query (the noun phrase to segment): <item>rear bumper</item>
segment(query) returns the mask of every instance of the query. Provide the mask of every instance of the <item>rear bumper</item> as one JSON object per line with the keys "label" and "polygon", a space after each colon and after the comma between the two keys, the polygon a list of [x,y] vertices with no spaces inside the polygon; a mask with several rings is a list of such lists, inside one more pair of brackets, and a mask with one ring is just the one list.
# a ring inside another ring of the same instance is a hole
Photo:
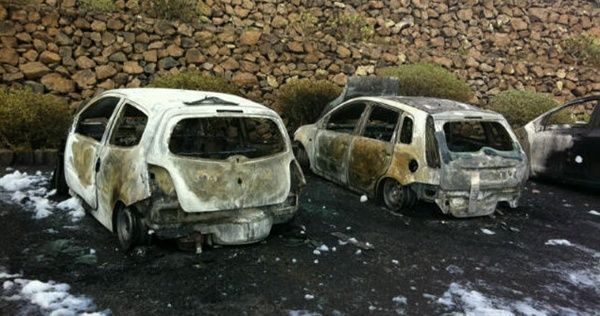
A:
{"label": "rear bumper", "polygon": [[221,245],[238,245],[258,242],[265,239],[269,234],[273,224],[285,223],[293,218],[298,208],[298,195],[290,195],[283,203],[256,208],[249,208],[211,212],[188,213],[183,211],[177,202],[171,203],[161,203],[155,202],[151,209],[150,215],[147,219],[147,224],[160,238],[178,238],[197,233],[211,236],[213,243]]}
{"label": "rear bumper", "polygon": [[512,188],[492,189],[483,189],[475,191],[463,191],[439,190],[435,199],[435,203],[439,206],[443,213],[450,214],[456,217],[472,217],[489,215],[495,212],[498,202],[508,202],[511,207],[517,207],[519,199],[521,195],[521,187],[510,187]]}

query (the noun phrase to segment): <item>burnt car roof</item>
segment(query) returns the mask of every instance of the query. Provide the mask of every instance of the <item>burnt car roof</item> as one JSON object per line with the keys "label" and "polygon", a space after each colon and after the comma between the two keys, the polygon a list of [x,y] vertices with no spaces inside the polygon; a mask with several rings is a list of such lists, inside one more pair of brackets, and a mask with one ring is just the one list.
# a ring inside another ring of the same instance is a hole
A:
{"label": "burnt car roof", "polygon": [[[235,107],[244,109],[271,110],[263,105],[241,97],[231,94],[203,91],[162,88],[123,88],[119,89],[107,90],[99,96],[114,95],[118,95],[123,96],[151,112],[162,112],[174,108],[197,107],[202,104],[208,108],[211,106],[216,107]],[[206,100],[214,100],[214,102],[201,102]]]}
{"label": "burnt car roof", "polygon": [[432,114],[453,111],[458,111],[491,112],[487,110],[467,104],[451,100],[428,97],[418,97],[396,96],[384,96],[383,99],[402,103],[428,113]]}

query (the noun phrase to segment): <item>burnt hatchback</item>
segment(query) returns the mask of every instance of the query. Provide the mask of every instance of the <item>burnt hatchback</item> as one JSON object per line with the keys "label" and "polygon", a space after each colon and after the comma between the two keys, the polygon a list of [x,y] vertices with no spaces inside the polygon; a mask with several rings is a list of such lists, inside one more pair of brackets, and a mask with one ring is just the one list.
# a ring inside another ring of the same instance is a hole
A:
{"label": "burnt hatchback", "polygon": [[81,198],[93,216],[108,229],[116,233],[122,247],[128,249],[148,241],[149,233],[165,238],[193,237],[198,246],[207,243],[227,245],[257,242],[267,237],[273,224],[289,221],[297,211],[299,188],[304,184],[304,178],[291,150],[291,144],[280,117],[272,110],[246,99],[228,94],[170,89],[119,89],[103,93],[89,102],[76,116],[67,140],[64,155],[64,175],[71,193]]}
{"label": "burnt hatchback", "polygon": [[431,98],[394,96],[390,97],[361,97],[350,100],[332,109],[314,124],[302,126],[295,133],[298,160],[317,174],[374,198],[380,198],[391,210],[413,209],[417,200],[435,202],[443,212],[459,217],[479,216],[491,214],[495,211],[498,202],[508,202],[511,207],[517,207],[527,172],[527,158],[509,125],[501,114],[454,101]]}

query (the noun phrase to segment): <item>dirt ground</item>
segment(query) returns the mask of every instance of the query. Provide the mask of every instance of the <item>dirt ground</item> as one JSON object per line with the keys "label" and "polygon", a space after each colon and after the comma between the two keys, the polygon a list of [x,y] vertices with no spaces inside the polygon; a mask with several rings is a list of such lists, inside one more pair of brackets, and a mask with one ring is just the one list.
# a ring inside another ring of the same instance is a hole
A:
{"label": "dirt ground", "polygon": [[[374,201],[360,202],[360,196],[315,176],[307,176],[308,184],[301,199],[301,209],[292,224],[275,227],[267,241],[253,245],[207,249],[200,255],[178,250],[173,241],[156,241],[153,246],[126,253],[117,249],[116,238],[89,215],[77,223],[59,212],[43,219],[34,219],[26,207],[0,200],[0,266],[29,279],[69,283],[71,293],[92,298],[98,311],[120,315],[390,315],[396,314],[427,315],[458,312],[487,314],[501,312],[523,315],[563,314],[568,315],[600,315],[600,217],[593,210],[600,211],[600,196],[597,192],[545,183],[528,182],[520,208],[513,210],[503,208],[493,216],[470,219],[456,219],[442,215],[434,205],[419,204],[416,215],[399,215],[387,211]],[[44,315],[44,310],[28,301],[0,299],[0,315]],[[362,249],[351,243],[344,244],[333,233],[338,232],[370,245],[374,249]]]}

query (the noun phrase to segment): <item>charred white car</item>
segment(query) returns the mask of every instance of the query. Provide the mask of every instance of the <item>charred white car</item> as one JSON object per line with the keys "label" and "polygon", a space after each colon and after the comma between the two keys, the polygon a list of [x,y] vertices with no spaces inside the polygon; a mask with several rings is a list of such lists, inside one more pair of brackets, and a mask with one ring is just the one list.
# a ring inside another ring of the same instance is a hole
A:
{"label": "charred white car", "polygon": [[345,102],[329,111],[317,123],[300,127],[294,136],[298,160],[317,174],[374,198],[381,198],[387,207],[393,210],[412,209],[418,199],[436,203],[444,213],[449,213],[457,217],[481,216],[494,213],[498,202],[508,202],[511,207],[517,206],[527,174],[527,158],[509,125],[502,115],[468,105],[448,100],[419,97],[395,97],[358,97]]}
{"label": "charred white car", "polygon": [[71,193],[81,198],[93,216],[107,228],[116,233],[122,247],[126,249],[147,242],[149,231],[159,237],[174,238],[194,235],[197,241],[226,245],[251,243],[267,238],[273,224],[289,221],[295,215],[298,205],[298,191],[304,180],[301,170],[294,157],[290,141],[280,117],[272,110],[246,99],[228,94],[168,89],[119,89],[103,93],[86,104],[75,118],[67,139],[64,154],[64,176]]}

